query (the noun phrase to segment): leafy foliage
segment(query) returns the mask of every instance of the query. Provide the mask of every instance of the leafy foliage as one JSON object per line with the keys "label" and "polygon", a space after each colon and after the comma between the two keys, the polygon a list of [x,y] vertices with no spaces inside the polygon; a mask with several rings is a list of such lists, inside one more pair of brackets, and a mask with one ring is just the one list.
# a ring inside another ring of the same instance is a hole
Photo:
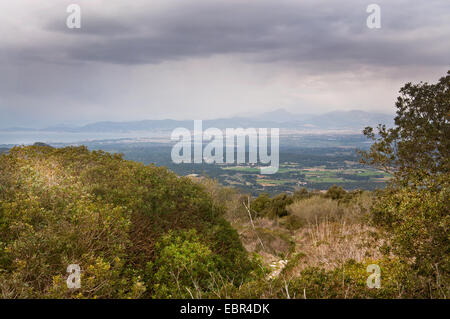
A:
{"label": "leafy foliage", "polygon": [[391,128],[380,126],[376,135],[373,128],[368,127],[363,131],[367,137],[375,141],[369,152],[361,152],[363,162],[396,173],[399,177],[396,181],[408,182],[410,177],[426,175],[430,177],[448,173],[449,169],[450,153],[450,69],[446,76],[442,77],[437,84],[420,83],[416,84],[407,83],[400,91],[400,95],[396,101],[397,113],[395,120],[395,127]]}
{"label": "leafy foliage", "polygon": [[[166,169],[123,160],[121,155],[113,155],[99,151],[90,152],[84,147],[70,147],[59,149],[39,145],[27,147],[17,147],[0,156],[0,292],[3,297],[53,297],[102,298],[151,296],[153,286],[149,287],[143,279],[149,276],[145,265],[169,253],[156,247],[156,243],[167,241],[168,231],[194,229],[201,240],[200,247],[204,244],[211,256],[221,256],[214,265],[214,271],[242,282],[253,266],[249,260],[236,232],[223,217],[223,208],[215,203],[203,187],[186,178],[180,178]],[[82,269],[82,285],[80,289],[68,291],[65,284],[66,269],[69,264],[79,264]]]}
{"label": "leafy foliage", "polygon": [[363,152],[363,162],[390,170],[394,173],[394,178],[387,189],[381,193],[373,208],[373,220],[376,225],[381,225],[391,233],[392,248],[399,256],[404,257],[427,282],[431,297],[439,296],[443,297],[448,296],[450,289],[450,240],[448,235],[450,224],[450,208],[448,203],[450,182],[449,162],[450,143],[450,70],[446,76],[441,78],[437,84],[420,83],[415,85],[408,83],[400,91],[401,95],[397,101],[397,116],[395,120],[396,127],[390,129],[380,126],[377,138],[372,128],[366,128],[364,133],[375,141],[369,152]]}
{"label": "leafy foliage", "polygon": [[251,205],[252,210],[258,213],[262,216],[267,216],[271,218],[283,217],[288,215],[288,210],[285,208],[293,202],[293,198],[289,195],[284,193],[279,194],[272,198],[271,199],[267,193],[263,193],[254,200]]}
{"label": "leafy foliage", "polygon": [[162,237],[160,241],[156,246],[157,252],[157,257],[154,263],[149,263],[148,270],[154,275],[150,280],[154,282],[153,288],[154,292],[152,296],[156,298],[186,298],[203,296],[199,292],[207,291],[213,284],[214,273],[217,269],[217,261],[215,256],[206,244],[202,244],[195,230],[191,230],[177,233],[171,231]]}
{"label": "leafy foliage", "polygon": [[338,200],[343,199],[347,192],[341,187],[339,187],[335,185],[334,185],[328,189],[326,193],[325,197],[330,198],[334,200]]}

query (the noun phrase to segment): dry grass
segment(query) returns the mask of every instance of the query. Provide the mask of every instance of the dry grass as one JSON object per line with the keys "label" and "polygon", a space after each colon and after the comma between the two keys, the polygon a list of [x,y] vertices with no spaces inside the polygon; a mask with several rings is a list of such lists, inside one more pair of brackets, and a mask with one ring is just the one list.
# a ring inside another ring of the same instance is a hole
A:
{"label": "dry grass", "polygon": [[326,198],[324,198],[317,196],[315,196],[308,199],[301,200],[294,203],[287,207],[287,209],[290,214],[298,217],[305,221],[310,223],[316,220],[320,220],[325,217],[332,218],[336,218],[340,216],[342,212],[342,209],[340,209],[337,201]]}
{"label": "dry grass", "polygon": [[359,223],[349,223],[344,219],[337,221],[329,221],[327,218],[320,222],[311,223],[301,229],[295,234],[296,250],[305,254],[296,268],[297,272],[309,266],[319,266],[329,270],[338,267],[348,260],[352,259],[358,262],[361,262],[367,259],[377,259],[382,257],[378,249],[383,243],[375,228]]}
{"label": "dry grass", "polygon": [[377,259],[382,257],[379,249],[384,243],[385,236],[380,235],[379,230],[367,224],[365,217],[370,208],[372,199],[369,194],[364,193],[347,204],[339,204],[337,201],[320,197],[314,197],[294,203],[288,208],[291,213],[305,220],[306,224],[293,234],[296,245],[296,251],[305,254],[295,269],[296,273],[307,267],[312,266],[322,267],[326,269],[332,269],[340,266],[350,259],[360,262],[369,259]]}
{"label": "dry grass", "polygon": [[[289,231],[276,220],[265,218],[258,218],[254,220],[255,226],[260,229],[270,230],[274,235],[284,233],[282,237],[285,241],[287,234],[295,244],[295,249],[291,252],[303,254],[296,266],[291,269],[294,276],[307,267],[321,267],[330,270],[340,266],[350,259],[359,262],[369,259],[378,259],[382,257],[379,249],[384,243],[383,237],[376,228],[369,226],[365,220],[365,216],[371,205],[371,198],[369,194],[362,194],[349,203],[340,205],[337,201],[317,196],[296,202],[288,207],[290,214],[296,216],[304,221],[303,226],[294,231]],[[264,261],[268,264],[280,259],[279,252],[286,253],[286,246],[281,244],[279,238],[274,238],[261,236],[265,246],[265,250],[260,249],[256,236],[250,227],[248,222],[240,225],[240,235],[246,249],[251,252],[258,251],[263,257]]]}

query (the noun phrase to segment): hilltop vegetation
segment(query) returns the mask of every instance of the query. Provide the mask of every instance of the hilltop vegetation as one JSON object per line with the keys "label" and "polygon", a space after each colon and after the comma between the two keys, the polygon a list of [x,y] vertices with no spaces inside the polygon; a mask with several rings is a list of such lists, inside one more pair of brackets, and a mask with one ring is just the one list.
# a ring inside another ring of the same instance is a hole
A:
{"label": "hilltop vegetation", "polygon": [[[235,232],[223,217],[223,210],[214,204],[203,188],[186,178],[180,178],[166,169],[123,160],[120,155],[111,155],[100,151],[91,153],[85,147],[56,149],[43,146],[15,147],[6,154],[0,156],[0,291],[2,296],[9,298],[46,297],[78,297],[83,298],[104,297],[189,297],[185,285],[178,287],[170,286],[176,276],[181,281],[194,276],[194,281],[190,280],[188,288],[197,285],[207,290],[211,280],[203,277],[212,273],[216,276],[223,276],[240,282],[248,276],[253,267]],[[69,291],[66,286],[66,269],[69,264],[78,264],[83,268],[82,288],[75,291]],[[180,260],[175,256],[186,253]],[[209,261],[205,265],[202,261],[203,257]],[[198,263],[199,269],[194,268],[194,263]]]}

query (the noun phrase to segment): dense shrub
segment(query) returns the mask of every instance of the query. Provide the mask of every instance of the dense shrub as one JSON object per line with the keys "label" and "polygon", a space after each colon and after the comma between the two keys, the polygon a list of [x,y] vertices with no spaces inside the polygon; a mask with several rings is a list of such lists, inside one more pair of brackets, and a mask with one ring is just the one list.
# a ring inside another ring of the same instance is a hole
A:
{"label": "dense shrub", "polygon": [[[156,248],[156,243],[164,241],[169,230],[195,229],[201,241],[200,245],[206,245],[213,255],[219,255],[223,257],[215,263],[216,271],[239,281],[243,280],[253,268],[236,232],[223,217],[224,208],[210,198],[204,187],[186,178],[180,178],[166,169],[127,161],[117,154],[112,155],[101,151],[90,152],[84,147],[70,147],[59,149],[44,146],[15,147],[7,153],[0,156],[0,294],[4,297],[62,297],[97,298],[150,296],[153,287],[146,287],[146,265],[161,257],[161,251]],[[80,289],[68,291],[65,287],[66,269],[69,264],[79,264],[82,270],[82,285]]]}
{"label": "dense shrub", "polygon": [[334,200],[338,200],[343,199],[347,192],[343,189],[343,188],[339,186],[334,185],[328,189],[325,195],[326,198],[330,198]]}
{"label": "dense shrub", "polygon": [[271,205],[271,210],[269,216],[273,218],[287,216],[288,212],[286,208],[288,205],[292,204],[293,200],[292,197],[286,194],[280,194],[272,198]]}
{"label": "dense shrub", "polygon": [[270,196],[266,193],[263,193],[260,195],[255,199],[251,202],[251,210],[257,212],[259,216],[266,216],[270,214],[271,206],[271,200]]}
{"label": "dense shrub", "polygon": [[284,193],[277,195],[271,199],[267,193],[262,193],[264,194],[259,195],[256,199],[252,201],[251,206],[252,211],[257,212],[259,216],[266,216],[270,218],[274,218],[286,216],[289,214],[285,208],[293,202],[292,196]]}
{"label": "dense shrub", "polygon": [[167,234],[163,236],[156,246],[156,257],[154,262],[149,262],[147,268],[149,279],[152,284],[153,291],[152,296],[156,298],[186,298],[201,297],[213,287],[213,281],[215,273],[217,269],[218,255],[214,255],[209,247],[202,243],[195,230],[189,230],[176,233],[171,231]]}
{"label": "dense shrub", "polygon": [[449,236],[450,222],[449,206],[450,190],[448,176],[440,185],[432,185],[422,188],[409,187],[395,188],[390,188],[381,194],[373,208],[373,220],[376,225],[380,225],[387,229],[391,235],[392,250],[397,254],[408,259],[421,276],[427,278],[431,297],[441,297],[448,296],[450,292],[450,240]]}

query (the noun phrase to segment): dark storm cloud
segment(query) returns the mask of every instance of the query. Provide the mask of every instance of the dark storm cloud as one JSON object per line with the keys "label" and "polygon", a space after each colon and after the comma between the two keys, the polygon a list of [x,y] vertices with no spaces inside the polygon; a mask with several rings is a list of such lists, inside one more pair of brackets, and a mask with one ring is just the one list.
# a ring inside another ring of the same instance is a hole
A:
{"label": "dark storm cloud", "polygon": [[[120,64],[136,64],[157,63],[168,60],[224,54],[253,54],[255,61],[264,62],[286,61],[306,63],[329,63],[334,61],[349,64],[387,65],[440,64],[449,62],[448,55],[449,45],[445,45],[439,50],[429,50],[445,39],[441,34],[431,34],[427,37],[414,37],[414,32],[430,27],[448,27],[449,10],[444,10],[445,1],[417,1],[412,4],[404,1],[378,1],[382,9],[382,29],[373,31],[366,27],[366,4],[359,1],[341,2],[325,1],[233,1],[185,2],[158,15],[152,14],[151,9],[134,12],[123,12],[116,16],[104,16],[97,14],[89,16],[89,11],[83,15],[83,27],[69,45],[61,46],[57,43],[49,44],[47,50],[60,50],[71,59],[83,61],[96,61]],[[48,22],[47,29],[71,36],[75,30],[68,30],[60,19]]]}

